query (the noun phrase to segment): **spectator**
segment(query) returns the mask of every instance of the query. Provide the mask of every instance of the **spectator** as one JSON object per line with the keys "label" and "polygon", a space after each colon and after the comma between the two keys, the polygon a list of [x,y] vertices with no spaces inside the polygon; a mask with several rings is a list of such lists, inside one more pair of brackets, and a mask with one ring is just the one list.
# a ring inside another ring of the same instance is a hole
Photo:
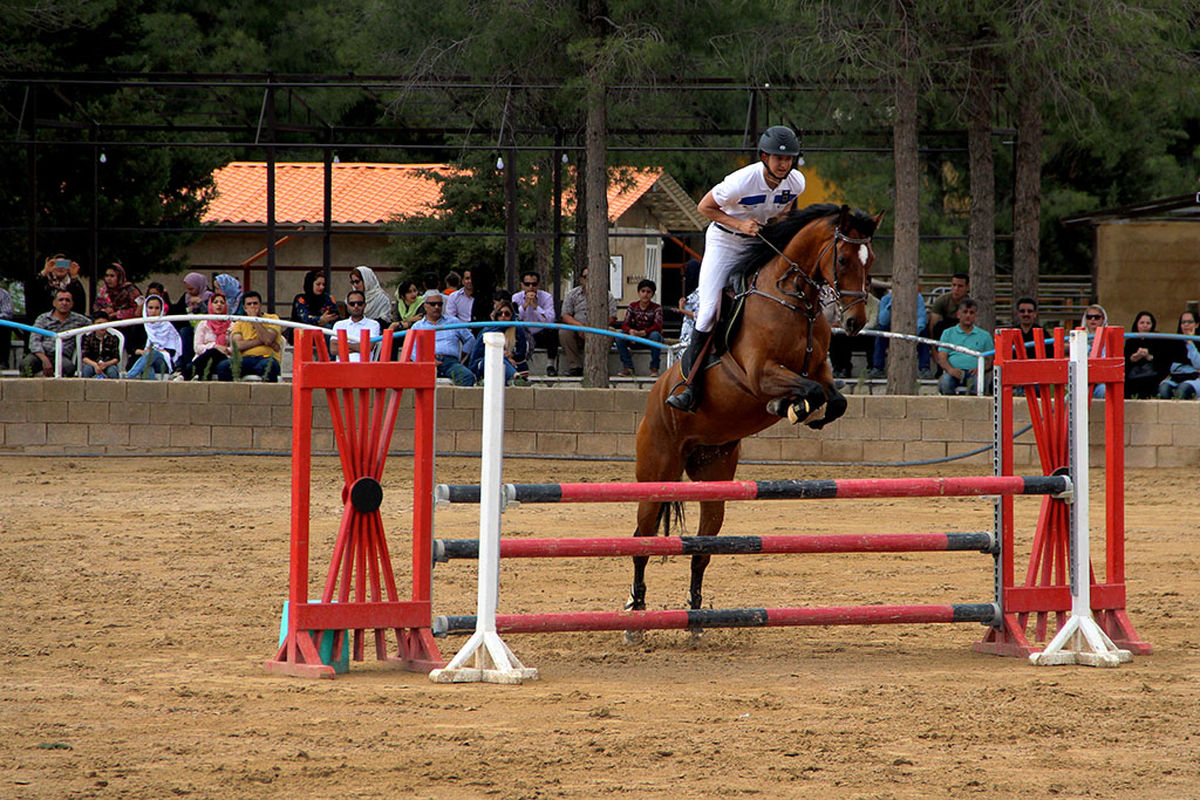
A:
{"label": "spectator", "polygon": [[[451,270],[446,273],[441,290],[446,295],[450,295],[462,288],[463,284],[462,276],[456,270]],[[436,280],[432,286],[426,285],[426,291],[430,288],[439,288],[438,284]]]}
{"label": "spectator", "polygon": [[[443,319],[443,310],[446,300],[443,294],[434,289],[427,291],[424,298],[425,304],[425,318],[412,326],[411,330],[435,330],[435,358],[438,364],[437,371],[438,376],[448,378],[457,385],[470,386],[475,384],[475,374],[462,362],[464,354],[472,353],[475,337],[467,330],[462,328],[448,329],[443,325],[445,321],[455,321]],[[413,360],[419,360],[418,347],[413,348]]]}
{"label": "spectator", "polygon": [[[97,287],[97,295],[92,307],[93,314],[102,311],[107,314],[110,321],[133,319],[141,315],[141,292],[134,284],[128,281],[123,266],[118,262],[113,262],[105,271],[103,282]],[[141,326],[129,326],[122,329],[126,339],[126,346],[129,351],[143,346],[145,331]]]}
{"label": "spectator", "polygon": [[929,338],[940,339],[942,331],[955,326],[957,318],[957,308],[962,299],[968,296],[970,287],[969,274],[961,272],[955,272],[951,278],[949,292],[943,292],[935,298],[930,309],[929,318],[929,328],[931,332]]}
{"label": "spectator", "polygon": [[[474,286],[474,300],[471,304],[470,322],[489,322],[493,319],[492,315],[495,309],[494,299],[497,293],[491,268],[486,263],[481,261],[475,264],[469,272]],[[506,288],[504,293],[507,297],[509,293]],[[449,309],[450,305],[448,301],[446,308]]]}
{"label": "spectator", "polygon": [[[353,362],[361,362],[361,342],[362,332],[366,331],[371,339],[379,337],[381,332],[378,321],[365,316],[365,294],[357,290],[353,290],[346,295],[346,304],[349,315],[347,319],[338,320],[333,326],[333,332],[347,331],[348,361]],[[340,345],[335,345],[338,349],[340,359]]]}
{"label": "spectator", "polygon": [[[161,374],[169,374],[182,351],[182,343],[179,333],[170,322],[155,322],[145,321],[143,325],[146,332],[145,346],[135,351],[139,356],[129,370],[126,377],[133,379],[145,378],[149,379]],[[148,294],[143,305],[143,317],[148,320],[165,315],[166,308],[164,298],[156,294]]]}
{"label": "spectator", "polygon": [[[89,317],[73,312],[74,296],[69,288],[57,289],[54,297],[52,310],[43,313],[35,319],[33,326],[55,334],[91,324]],[[22,361],[21,374],[27,377],[40,376],[52,377],[55,373],[55,337],[36,333],[30,333],[28,352]],[[74,356],[76,343],[73,338],[66,338],[62,346],[62,376],[69,377],[75,374]]]}
{"label": "spectator", "polygon": [[[465,269],[462,274],[461,287],[448,294],[445,307],[445,318],[462,322],[471,322],[473,318],[473,312],[476,294],[475,289],[475,269]],[[447,285],[449,288],[451,275],[447,274]],[[485,296],[490,303],[491,297],[490,293]]]}
{"label": "spectator", "polygon": [[[858,351],[864,354],[868,369],[870,369],[876,338],[862,335],[852,336],[843,332],[833,332],[830,341],[829,358],[836,378],[851,378],[853,352]],[[867,321],[863,330],[875,330],[880,302],[873,292],[868,292],[864,300],[867,311]],[[832,329],[840,324],[840,313],[835,302],[823,305],[823,310]]]}
{"label": "spectator", "polygon": [[428,271],[423,274],[420,295],[420,299],[423,306],[425,292],[431,289],[441,291],[441,284],[436,273],[432,271]]}
{"label": "spectator", "polygon": [[1079,327],[1086,329],[1090,336],[1096,334],[1100,328],[1107,326],[1107,313],[1105,309],[1098,304],[1090,304],[1085,310]]}
{"label": "spectator", "polygon": [[[955,395],[960,386],[965,387],[968,394],[976,392],[976,383],[982,376],[978,376],[978,362],[976,356],[956,351],[939,348],[936,355],[938,363],[944,371],[939,382],[939,392],[944,395]],[[975,326],[978,304],[973,298],[965,297],[960,302],[957,312],[958,324],[945,330],[940,337],[941,342],[965,347],[980,352],[990,351],[993,346],[992,337],[985,331]]]}
{"label": "spectator", "polygon": [[[540,274],[535,271],[526,271],[521,276],[522,290],[511,295],[511,303],[516,309],[519,321],[531,323],[554,323],[556,319],[553,296],[548,292],[540,288]],[[557,376],[558,335],[556,329],[532,326],[521,330],[531,337],[535,346],[545,348],[547,355],[546,376]]]}
{"label": "spectator", "polygon": [[[663,343],[663,318],[661,306],[653,301],[657,286],[651,279],[642,279],[637,286],[639,299],[628,306],[622,328],[624,333],[640,337],[659,344]],[[630,343],[623,339],[617,339],[616,344],[619,356],[623,367],[619,374],[625,378],[634,375],[632,356],[629,349]],[[650,354],[649,377],[658,377],[662,349],[650,345]]]}
{"label": "spectator", "polygon": [[[232,354],[230,333],[233,323],[228,320],[202,320],[196,326],[194,339],[195,357],[190,367],[189,380],[215,380],[220,365],[227,362]],[[209,301],[207,312],[212,315],[224,315],[228,313],[228,304],[225,295],[219,291],[213,293]]]}
{"label": "spectator", "polygon": [[340,317],[337,306],[328,289],[324,269],[313,269],[306,273],[303,284],[303,292],[294,296],[290,320],[297,322],[325,328],[330,328]]}
{"label": "spectator", "polygon": [[387,295],[382,288],[373,270],[364,265],[360,265],[352,270],[350,276],[350,282],[353,289],[364,293],[366,299],[365,316],[379,322],[381,328],[390,326],[394,319],[392,305]]}
{"label": "spectator", "polygon": [[1022,339],[1026,346],[1026,357],[1037,357],[1031,344],[1034,340],[1035,329],[1041,329],[1044,335],[1045,349],[1045,357],[1053,359],[1053,340],[1051,334],[1042,327],[1038,318],[1038,304],[1034,298],[1025,296],[1018,299],[1014,305],[1015,318],[1014,327],[1021,331]]}
{"label": "spectator", "polygon": [[[1103,307],[1097,304],[1092,304],[1086,307],[1079,326],[1086,330],[1091,341],[1091,348],[1090,353],[1092,357],[1100,355],[1111,355],[1103,352],[1104,348],[1096,348],[1095,336],[1103,327],[1107,326],[1107,312]],[[1093,398],[1101,399],[1106,396],[1106,384],[1096,384],[1092,393]]]}
{"label": "spectator", "polygon": [[[12,334],[14,329],[0,324],[0,370],[8,367],[11,348]],[[4,287],[0,285],[0,321],[13,321],[15,317],[15,310],[11,295]]]}
{"label": "spectator", "polygon": [[[1142,336],[1134,335],[1126,338],[1124,348],[1125,375],[1124,394],[1126,399],[1148,399],[1157,397],[1159,383],[1164,379],[1169,368],[1169,355],[1163,355],[1163,340],[1146,338]],[[1150,311],[1140,311],[1135,317],[1131,330],[1135,335],[1156,332],[1156,319]]]}
{"label": "spectator", "polygon": [[[1167,375],[1158,387],[1158,397],[1164,399],[1174,397],[1182,399],[1192,399],[1200,395],[1200,347],[1195,340],[1176,341]],[[1180,315],[1177,327],[1177,333],[1193,337],[1197,335],[1197,319],[1194,313],[1188,309]]]}
{"label": "spectator", "polygon": [[244,296],[240,281],[231,275],[223,273],[216,276],[215,280],[218,290],[224,294],[230,314],[236,316],[244,315],[243,300]]}
{"label": "spectator", "polygon": [[[81,347],[81,362],[80,375],[84,378],[102,378],[119,379],[120,345],[118,337],[107,328],[102,328],[82,336]],[[92,323],[97,324],[110,321],[105,312],[98,312],[93,318]]]}
{"label": "spectator", "polygon": [[[205,314],[211,294],[207,280],[202,274],[193,272],[183,278],[184,290],[177,301],[169,305],[168,313],[172,315],[197,314]],[[194,355],[194,323],[184,321],[173,323],[179,332],[183,348],[177,363],[189,371]]]}
{"label": "spectator", "polygon": [[[867,372],[870,378],[886,378],[886,359],[889,341],[887,337],[874,337],[874,345],[871,369]],[[874,328],[881,331],[891,331],[893,291],[889,291],[880,301]],[[922,378],[932,378],[930,346],[920,343],[917,348],[918,362],[918,375]],[[916,296],[917,304],[917,326],[916,335],[928,338],[927,315],[923,297],[918,291]]]}
{"label": "spectator", "polygon": [[[283,342],[280,327],[254,321],[242,320],[233,324],[231,335],[231,347],[235,352],[235,359],[239,356],[241,376],[258,375],[268,382],[277,382],[280,374]],[[245,316],[278,320],[278,315],[263,313],[261,296],[256,290],[244,293],[242,300]],[[218,367],[218,380],[230,382],[233,378],[233,357],[220,363]]]}
{"label": "spectator", "polygon": [[686,344],[690,341],[695,325],[695,315],[699,308],[699,277],[701,262],[697,259],[693,258],[688,260],[684,268],[683,283],[682,291],[678,306],[683,318],[680,331],[679,344]]}
{"label": "spectator", "polygon": [[[568,325],[587,326],[587,308],[586,283],[589,269],[585,267],[580,273],[579,285],[568,291],[563,303],[562,322]],[[566,354],[568,363],[567,375],[573,377],[583,376],[583,356],[584,334],[564,329],[559,329],[559,341]],[[609,294],[609,317],[607,327],[611,327],[615,324],[617,306],[615,298]]]}
{"label": "spectator", "polygon": [[475,341],[469,360],[469,365],[476,378],[481,380],[484,375],[484,363],[486,349],[482,333],[497,331],[503,333],[505,337],[503,362],[505,373],[505,384],[515,383],[527,385],[528,371],[529,338],[526,329],[502,324],[513,321],[516,313],[513,304],[508,298],[499,300],[493,314],[493,319],[500,324],[483,328]]}
{"label": "spectator", "polygon": [[81,268],[78,263],[59,253],[45,260],[43,269],[26,291],[26,309],[46,308],[53,307],[58,289],[66,289],[71,292],[73,300],[73,308],[83,313],[87,308],[86,290],[78,277]]}
{"label": "spectator", "polygon": [[422,294],[414,281],[404,279],[398,286],[396,290],[396,321],[392,323],[392,330],[406,330],[422,318],[424,305]]}

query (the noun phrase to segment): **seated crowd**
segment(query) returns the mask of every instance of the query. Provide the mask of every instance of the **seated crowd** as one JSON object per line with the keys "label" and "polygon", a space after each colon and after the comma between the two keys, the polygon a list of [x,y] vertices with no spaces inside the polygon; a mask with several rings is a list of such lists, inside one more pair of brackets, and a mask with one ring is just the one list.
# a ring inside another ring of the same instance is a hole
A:
{"label": "seated crowd", "polygon": [[[361,334],[377,339],[382,331],[433,330],[439,375],[463,387],[483,379],[483,332],[503,332],[505,383],[528,384],[534,348],[546,351],[546,376],[555,377],[561,348],[567,377],[582,376],[585,333],[542,325],[588,326],[586,267],[563,299],[560,316],[537,271],[525,271],[515,292],[495,284],[490,270],[482,264],[443,277],[427,272],[421,284],[403,279],[389,295],[372,269],[362,265],[349,270],[345,302],[336,301],[322,269],[310,270],[292,303],[290,319],[331,330],[331,352],[337,357],[339,339],[346,338],[346,358],[359,361]],[[279,380],[285,341],[293,339],[291,330],[270,323],[261,296],[227,274],[216,275],[212,289],[203,274],[187,273],[179,298],[172,303],[161,283],[149,283],[145,295],[128,280],[120,262],[107,267],[89,318],[75,309],[86,302],[76,264],[60,254],[48,259],[41,278],[52,308],[36,318],[33,326],[56,333],[99,323],[142,317],[142,324],[120,328],[127,360],[124,377],[228,381],[253,375],[271,383]],[[917,292],[917,335],[942,342],[945,346],[918,345],[919,378],[935,378],[941,394],[975,393],[978,380],[986,386],[992,358],[985,359],[982,377],[977,356],[963,351],[990,352],[993,335],[975,325],[979,310],[966,274],[957,273],[928,306]],[[1136,314],[1124,344],[1127,398],[1197,398],[1200,394],[1200,348],[1195,341],[1144,336],[1157,332],[1157,319],[1148,310]],[[631,346],[649,350],[649,378],[659,375],[663,342],[663,307],[654,301],[658,286],[648,278],[638,283],[638,296],[618,323],[617,299],[609,294],[607,318],[595,327],[619,330],[646,343],[615,339],[623,378],[635,374]],[[106,328],[81,336],[77,359],[75,338],[63,339],[63,375],[88,378],[113,379],[122,375],[120,338]],[[850,378],[853,349],[865,352],[868,378],[885,376],[888,338],[834,335],[829,354],[835,378]],[[55,338],[32,333],[20,368],[25,375],[54,375]],[[697,305],[698,262],[692,260],[684,270],[684,294],[676,311],[683,319],[680,342],[686,342]],[[1029,344],[1040,326],[1037,300],[1022,296],[1015,301],[1013,326]],[[892,330],[892,292],[868,298],[868,329]],[[234,315],[261,318],[263,322],[246,320],[153,321],[156,317],[189,314]],[[1079,324],[1091,333],[1108,323],[1104,308],[1091,304]],[[1175,333],[1196,337],[1197,315],[1187,309],[1179,315]],[[451,322],[495,323],[470,329],[446,327]],[[1047,331],[1044,340],[1052,356],[1052,338]],[[529,324],[521,327],[506,325],[510,320]]]}

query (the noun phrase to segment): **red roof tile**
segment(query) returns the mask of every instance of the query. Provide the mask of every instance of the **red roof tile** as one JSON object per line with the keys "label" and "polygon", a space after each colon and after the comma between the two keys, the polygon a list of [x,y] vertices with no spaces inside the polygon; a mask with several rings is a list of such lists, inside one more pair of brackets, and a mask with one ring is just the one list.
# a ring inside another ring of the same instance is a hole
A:
{"label": "red roof tile", "polygon": [[[458,172],[453,167],[443,164],[337,163],[332,165],[332,215],[334,225],[380,225],[397,216],[429,214],[440,198],[439,184],[428,175],[433,172],[449,175]],[[204,217],[204,223],[227,225],[263,225],[266,221],[266,162],[233,162],[214,172],[215,194]],[[318,162],[282,162],[276,164],[276,223],[289,225],[320,224],[323,220],[323,164]],[[609,188],[609,219],[612,223],[628,210],[662,175],[662,169],[613,168]]]}

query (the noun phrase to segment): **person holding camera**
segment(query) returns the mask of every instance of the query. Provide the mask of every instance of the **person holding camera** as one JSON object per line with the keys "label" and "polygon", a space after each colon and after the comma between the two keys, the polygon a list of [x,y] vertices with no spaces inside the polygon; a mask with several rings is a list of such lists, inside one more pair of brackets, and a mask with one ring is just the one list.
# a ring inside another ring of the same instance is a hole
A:
{"label": "person holding camera", "polygon": [[59,290],[66,290],[72,294],[73,308],[81,311],[87,308],[86,290],[78,277],[80,270],[80,265],[59,252],[44,261],[44,267],[35,280],[31,291],[27,291],[26,308],[31,310],[53,307],[55,296]]}

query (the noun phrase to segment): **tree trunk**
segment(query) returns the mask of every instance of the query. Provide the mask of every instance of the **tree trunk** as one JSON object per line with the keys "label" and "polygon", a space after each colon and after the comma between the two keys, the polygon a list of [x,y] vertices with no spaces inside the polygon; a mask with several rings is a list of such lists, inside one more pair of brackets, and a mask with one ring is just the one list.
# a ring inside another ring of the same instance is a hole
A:
{"label": "tree trunk", "polygon": [[1032,80],[1025,85],[1019,95],[1017,114],[1017,137],[1014,188],[1013,238],[1013,289],[1014,299],[1021,296],[1038,297],[1039,264],[1042,137],[1041,94]]}
{"label": "tree trunk", "polygon": [[[606,140],[607,128],[605,88],[602,83],[594,82],[589,90],[585,144],[587,153],[585,181],[587,185],[586,195],[587,263],[589,273],[587,287],[588,323],[591,328],[607,329],[609,316],[609,268],[607,184],[607,161]],[[586,385],[597,387],[609,387],[608,354],[613,341],[608,337],[593,334],[586,337],[584,367]]]}
{"label": "tree trunk", "polygon": [[972,54],[967,103],[968,109],[968,142],[970,179],[969,268],[971,295],[979,302],[977,325],[986,331],[994,330],[997,320],[995,282],[995,200],[994,157],[991,139],[992,121],[993,79],[991,60],[988,54],[981,49]]}
{"label": "tree trunk", "polygon": [[[918,204],[919,174],[917,128],[917,97],[915,81],[910,65],[914,54],[911,13],[913,5],[907,0],[897,0],[896,9],[901,27],[897,44],[900,58],[895,79],[895,121],[893,131],[895,178],[895,231],[892,279],[892,332],[915,333],[917,316],[919,211]],[[891,340],[889,344],[887,368],[889,394],[913,394],[916,388],[915,347],[912,342]]]}

